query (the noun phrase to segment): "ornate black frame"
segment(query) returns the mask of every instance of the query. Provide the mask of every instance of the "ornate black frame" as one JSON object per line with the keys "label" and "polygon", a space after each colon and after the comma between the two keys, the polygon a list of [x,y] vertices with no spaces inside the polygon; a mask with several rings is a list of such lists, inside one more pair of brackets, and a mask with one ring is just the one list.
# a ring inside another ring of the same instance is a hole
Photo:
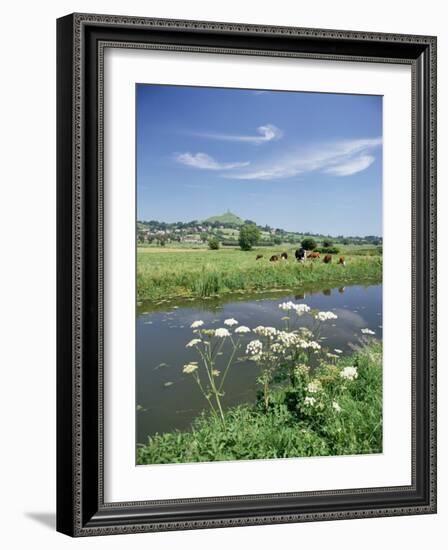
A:
{"label": "ornate black frame", "polygon": [[[436,37],[176,20],[85,14],[73,14],[57,20],[57,119],[57,188],[58,270],[57,473],[57,530],[72,536],[81,536],[290,522],[436,513],[436,57]],[[110,46],[294,57],[388,63],[404,63],[412,66],[413,129],[412,180],[413,235],[412,280],[413,337],[412,370],[413,431],[412,486],[373,489],[292,493],[106,504],[103,497],[102,460],[102,317],[103,191],[102,168],[102,88],[104,48]]]}

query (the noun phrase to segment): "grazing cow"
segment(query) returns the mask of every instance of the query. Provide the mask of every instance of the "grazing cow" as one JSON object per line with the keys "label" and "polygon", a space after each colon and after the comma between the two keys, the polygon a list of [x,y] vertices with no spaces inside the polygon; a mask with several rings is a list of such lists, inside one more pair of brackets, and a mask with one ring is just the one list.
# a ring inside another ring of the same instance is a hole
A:
{"label": "grazing cow", "polygon": [[297,261],[304,261],[306,258],[306,252],[304,248],[300,248],[295,251],[295,257]]}
{"label": "grazing cow", "polygon": [[346,264],[345,257],[345,256],[340,256],[339,259],[338,264],[342,265],[344,268]]}
{"label": "grazing cow", "polygon": [[271,256],[269,261],[271,262],[275,262],[279,261],[279,256],[277,255],[273,255]]}
{"label": "grazing cow", "polygon": [[259,254],[256,256],[256,260],[262,259],[263,257],[263,255],[262,254]]}
{"label": "grazing cow", "polygon": [[288,255],[287,252],[283,252],[281,255],[281,259],[283,260],[287,260],[288,259]]}
{"label": "grazing cow", "polygon": [[323,257],[323,262],[327,264],[332,262],[332,256],[330,255],[325,255],[324,259]]}
{"label": "grazing cow", "polygon": [[320,252],[311,252],[307,257],[311,259],[319,259],[320,257]]}

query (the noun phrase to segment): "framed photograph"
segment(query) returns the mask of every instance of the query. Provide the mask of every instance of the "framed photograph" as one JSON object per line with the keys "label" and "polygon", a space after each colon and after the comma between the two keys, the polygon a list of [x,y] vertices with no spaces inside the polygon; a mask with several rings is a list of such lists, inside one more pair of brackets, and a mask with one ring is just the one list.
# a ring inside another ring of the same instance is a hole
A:
{"label": "framed photograph", "polygon": [[436,513],[436,37],[83,14],[73,14],[57,20],[58,120],[58,453],[57,530],[77,536]]}

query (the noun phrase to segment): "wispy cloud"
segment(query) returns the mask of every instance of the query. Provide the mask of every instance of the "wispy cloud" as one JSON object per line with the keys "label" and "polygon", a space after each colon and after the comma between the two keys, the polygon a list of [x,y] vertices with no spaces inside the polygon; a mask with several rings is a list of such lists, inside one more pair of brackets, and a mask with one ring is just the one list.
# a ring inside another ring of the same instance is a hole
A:
{"label": "wispy cloud", "polygon": [[367,169],[375,160],[372,151],[383,143],[381,138],[373,138],[369,139],[347,140],[331,143],[315,145],[311,147],[298,149],[248,169],[224,177],[245,180],[268,180],[288,178],[306,172],[318,171],[342,177],[352,175]]}
{"label": "wispy cloud", "polygon": [[246,167],[251,163],[248,162],[237,162],[229,163],[216,161],[213,157],[201,152],[194,154],[188,152],[175,155],[175,160],[179,163],[198,169],[205,170],[223,171]]}
{"label": "wispy cloud", "polygon": [[193,135],[200,137],[218,140],[226,141],[243,142],[258,145],[268,142],[278,140],[283,136],[283,132],[273,124],[268,124],[257,127],[257,135],[239,135],[215,133],[194,133]]}

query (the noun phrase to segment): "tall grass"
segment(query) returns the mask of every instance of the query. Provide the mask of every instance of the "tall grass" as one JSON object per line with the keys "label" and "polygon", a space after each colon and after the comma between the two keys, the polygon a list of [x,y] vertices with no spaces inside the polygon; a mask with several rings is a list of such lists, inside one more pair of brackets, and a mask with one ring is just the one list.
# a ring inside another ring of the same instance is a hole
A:
{"label": "tall grass", "polygon": [[138,252],[137,275],[137,292],[139,301],[172,297],[189,296],[202,297],[241,290],[263,290],[279,288],[296,288],[306,284],[332,282],[349,284],[360,280],[369,279],[381,280],[382,270],[382,259],[381,255],[346,256],[346,267],[337,264],[337,256],[334,257],[334,263],[326,264],[318,260],[301,263],[295,261],[293,257],[287,261],[275,262],[268,261],[271,251],[264,252],[264,259],[255,261],[256,253],[233,250],[220,250],[218,251],[151,253],[142,251]]}
{"label": "tall grass", "polygon": [[[205,412],[194,422],[191,430],[185,432],[175,431],[148,438],[148,443],[137,448],[137,464],[178,463],[206,461],[326,456],[382,452],[382,349],[380,343],[373,341],[350,355],[337,360],[336,364],[324,364],[312,374],[302,373],[303,378],[293,386],[278,387],[272,393],[269,408],[265,408],[261,398],[257,403],[238,406],[226,411],[225,427],[217,417]],[[303,407],[303,387],[311,382],[318,383],[322,389],[315,407]],[[348,382],[339,376],[345,367],[356,367],[358,377]],[[338,406],[337,411],[334,406],[336,400]]]}

